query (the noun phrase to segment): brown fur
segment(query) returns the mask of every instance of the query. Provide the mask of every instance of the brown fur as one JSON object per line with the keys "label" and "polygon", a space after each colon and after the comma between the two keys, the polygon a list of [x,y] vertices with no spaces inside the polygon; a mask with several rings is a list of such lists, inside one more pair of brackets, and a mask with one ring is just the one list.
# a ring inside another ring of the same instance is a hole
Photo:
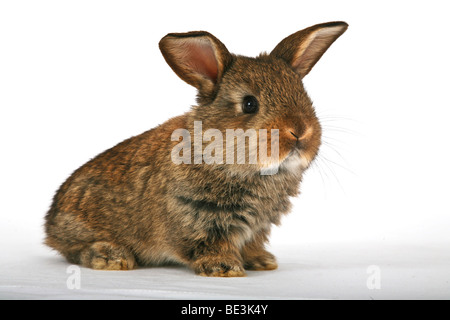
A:
{"label": "brown fur", "polygon": [[[332,43],[348,26],[344,23],[329,23],[308,28],[283,40],[271,54],[261,54],[257,59],[232,55],[218,39],[206,32],[167,35],[161,40],[160,47],[167,62],[181,78],[199,90],[198,103],[192,110],[140,135],[129,139],[102,153],[74,172],[60,187],[46,216],[46,244],[57,250],[71,262],[96,269],[115,270],[132,269],[138,265],[153,265],[168,262],[180,263],[189,266],[198,274],[208,276],[244,276],[244,270],[271,270],[277,268],[275,257],[264,249],[272,224],[279,224],[281,216],[291,209],[289,198],[298,194],[302,173],[317,154],[320,143],[321,129],[310,100],[303,87],[301,79]],[[226,129],[280,129],[279,143],[280,159],[285,159],[296,150],[306,161],[303,167],[291,168],[282,164],[275,175],[261,175],[259,170],[265,164],[174,164],[171,160],[171,150],[179,141],[170,141],[173,130],[184,128],[192,133],[194,121],[202,121],[203,129],[216,128],[225,134]],[[239,110],[245,95],[253,95],[259,100],[259,111],[254,114],[244,114]],[[315,35],[316,30],[322,30],[321,37]],[[327,32],[334,27],[336,32]],[[332,38],[323,40],[324,35]]]}

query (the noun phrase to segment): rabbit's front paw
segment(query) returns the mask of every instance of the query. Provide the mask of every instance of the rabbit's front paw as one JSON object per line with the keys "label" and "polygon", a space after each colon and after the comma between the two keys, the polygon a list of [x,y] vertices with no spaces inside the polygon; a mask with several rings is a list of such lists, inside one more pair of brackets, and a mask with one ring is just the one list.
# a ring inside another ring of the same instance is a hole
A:
{"label": "rabbit's front paw", "polygon": [[209,259],[205,258],[200,261],[197,261],[194,265],[194,271],[198,274],[202,276],[215,277],[242,277],[246,275],[243,267],[240,261],[232,259],[226,260],[218,260],[217,258],[213,258]]}

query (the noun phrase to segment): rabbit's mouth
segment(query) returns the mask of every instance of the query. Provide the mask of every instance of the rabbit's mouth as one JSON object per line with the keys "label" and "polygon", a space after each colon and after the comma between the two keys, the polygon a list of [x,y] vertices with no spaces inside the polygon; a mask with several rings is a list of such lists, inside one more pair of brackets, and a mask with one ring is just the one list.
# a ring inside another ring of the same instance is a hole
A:
{"label": "rabbit's mouth", "polygon": [[304,151],[297,148],[293,148],[288,154],[285,158],[280,161],[276,163],[272,163],[260,169],[261,173],[265,175],[277,173],[281,171],[296,174],[302,173],[304,171],[309,167],[311,161]]}
{"label": "rabbit's mouth", "polygon": [[311,162],[311,161],[307,155],[303,150],[299,148],[295,148],[291,150],[291,151],[281,163],[280,168],[286,169],[286,170],[295,172],[302,171],[306,170],[309,166]]}

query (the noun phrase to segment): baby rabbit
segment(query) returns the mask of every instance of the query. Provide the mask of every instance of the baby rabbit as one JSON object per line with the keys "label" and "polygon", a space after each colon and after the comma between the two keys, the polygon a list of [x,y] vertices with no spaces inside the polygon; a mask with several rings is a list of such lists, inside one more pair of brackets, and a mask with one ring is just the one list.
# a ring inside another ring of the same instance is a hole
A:
{"label": "baby rabbit", "polygon": [[[60,187],[46,216],[46,244],[60,252],[69,262],[96,269],[109,270],[125,270],[168,262],[186,265],[202,276],[245,276],[245,270],[270,270],[278,268],[275,257],[265,249],[272,224],[279,224],[281,216],[289,212],[291,207],[289,198],[298,194],[302,175],[316,156],[321,142],[321,128],[310,99],[303,88],[302,80],[329,47],[349,26],[344,22],[331,22],[312,26],[288,36],[277,45],[270,54],[264,53],[254,59],[229,53],[225,45],[210,33],[203,31],[169,34],[160,40],[159,47],[167,63],[181,79],[198,89],[197,105],[189,111],[137,136],[128,139],[105,151],[76,170]],[[236,146],[235,140],[253,141],[249,132],[256,133],[259,143],[256,148]],[[259,157],[251,163],[251,156],[264,149],[270,150],[271,158]],[[205,152],[216,160],[211,162],[201,157]],[[240,149],[247,153],[236,158]],[[218,147],[211,151],[211,143]],[[229,139],[229,132],[236,133]]]}

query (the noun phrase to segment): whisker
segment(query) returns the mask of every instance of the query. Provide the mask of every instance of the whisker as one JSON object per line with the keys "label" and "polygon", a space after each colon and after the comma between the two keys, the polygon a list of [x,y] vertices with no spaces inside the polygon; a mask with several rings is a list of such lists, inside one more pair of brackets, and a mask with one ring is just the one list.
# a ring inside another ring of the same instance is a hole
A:
{"label": "whisker", "polygon": [[323,120],[334,120],[338,121],[341,120],[350,121],[354,122],[359,123],[359,121],[355,119],[348,116],[339,115],[333,114],[320,113],[316,113],[318,118],[322,121]]}
{"label": "whisker", "polygon": [[[355,124],[361,125],[361,122],[357,120],[347,116],[336,115],[332,114],[319,114],[318,117],[322,127],[322,132],[340,133],[344,133],[356,136],[361,136],[363,135],[359,130],[355,129]],[[351,125],[345,127],[338,125],[343,122]]]}
{"label": "whisker", "polygon": [[326,170],[325,171],[325,166],[322,159],[318,156],[317,157],[315,162],[319,170],[319,173],[321,177],[324,188],[325,198],[327,195],[327,185],[326,180],[329,181],[331,181],[331,179]]}
{"label": "whisker", "polygon": [[[343,193],[345,194],[345,191],[337,176],[335,172],[332,168],[332,167],[328,165],[328,164],[325,160],[327,159],[322,157],[324,156],[322,155],[317,155],[319,156],[318,158],[328,169],[331,173],[338,184]],[[327,161],[329,161],[328,159]]]}
{"label": "whisker", "polygon": [[340,152],[336,149],[334,145],[326,141],[322,141],[323,145],[324,145],[329,148],[335,153],[347,164],[348,164],[348,161],[342,156],[341,152]]}
{"label": "whisker", "polygon": [[322,124],[322,130],[325,131],[329,131],[340,132],[348,134],[357,135],[362,135],[358,131],[350,129],[326,124]]}
{"label": "whisker", "polygon": [[323,169],[320,166],[318,161],[313,161],[312,165],[315,167],[316,167],[321,179],[323,188],[325,193],[325,198],[326,196],[326,186],[324,178],[322,173]]}
{"label": "whisker", "polygon": [[323,142],[327,140],[332,140],[336,142],[340,143],[344,145],[348,145],[348,143],[339,139],[334,136],[324,135],[323,133],[322,138],[322,142]]}
{"label": "whisker", "polygon": [[348,118],[343,118],[325,117],[319,117],[319,119],[321,123],[326,122],[339,122],[348,121],[352,122],[359,123],[358,121]]}
{"label": "whisker", "polygon": [[327,158],[322,154],[321,157],[325,160],[334,164],[340,167],[350,173],[356,176],[358,175],[353,171],[346,167],[338,163]]}
{"label": "whisker", "polygon": [[[326,181],[335,180],[344,194],[345,194],[345,190],[339,178],[338,172],[341,168],[355,176],[358,175],[348,167],[351,167],[341,152],[341,149],[347,149],[345,146],[349,147],[348,139],[343,139],[344,135],[359,136],[364,135],[359,131],[361,122],[349,116],[332,114],[328,114],[325,112],[317,112],[317,117],[318,117],[322,127],[322,146],[315,162],[321,176],[322,184]],[[348,126],[341,126],[341,124],[348,124]],[[330,179],[332,175],[334,179]]]}

